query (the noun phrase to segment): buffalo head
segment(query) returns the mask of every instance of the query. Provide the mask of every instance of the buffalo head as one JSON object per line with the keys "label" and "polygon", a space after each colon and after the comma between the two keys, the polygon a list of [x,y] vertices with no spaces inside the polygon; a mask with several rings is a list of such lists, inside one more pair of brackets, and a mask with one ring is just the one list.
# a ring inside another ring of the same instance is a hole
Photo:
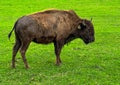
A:
{"label": "buffalo head", "polygon": [[94,28],[92,22],[88,20],[84,19],[83,19],[77,28],[77,36],[79,37],[87,44],[94,41],[95,40],[94,35]]}

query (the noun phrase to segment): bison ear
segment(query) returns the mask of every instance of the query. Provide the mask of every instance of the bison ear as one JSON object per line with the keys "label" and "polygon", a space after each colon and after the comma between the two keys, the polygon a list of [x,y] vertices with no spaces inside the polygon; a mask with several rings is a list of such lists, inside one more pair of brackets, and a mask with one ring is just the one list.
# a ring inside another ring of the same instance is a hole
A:
{"label": "bison ear", "polygon": [[92,18],[90,20],[92,23]]}

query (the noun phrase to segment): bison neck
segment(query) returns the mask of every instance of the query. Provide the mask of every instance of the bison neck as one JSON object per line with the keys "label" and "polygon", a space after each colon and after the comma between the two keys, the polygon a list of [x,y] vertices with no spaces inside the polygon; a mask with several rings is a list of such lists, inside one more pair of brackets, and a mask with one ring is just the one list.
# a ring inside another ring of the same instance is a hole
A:
{"label": "bison neck", "polygon": [[78,37],[74,37],[76,36],[72,34],[68,36],[65,40],[65,44],[66,44],[77,38]]}

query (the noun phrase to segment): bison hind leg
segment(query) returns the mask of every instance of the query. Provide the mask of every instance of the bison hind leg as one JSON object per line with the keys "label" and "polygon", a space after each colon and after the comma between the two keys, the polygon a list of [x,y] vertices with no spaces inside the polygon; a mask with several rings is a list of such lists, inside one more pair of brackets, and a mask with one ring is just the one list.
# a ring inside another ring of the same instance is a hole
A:
{"label": "bison hind leg", "polygon": [[22,44],[20,48],[20,52],[24,63],[26,68],[29,68],[26,57],[25,55],[31,41],[28,40],[24,41],[26,40],[22,41]]}
{"label": "bison hind leg", "polygon": [[19,38],[17,37],[16,36],[16,41],[13,48],[12,59],[12,68],[15,68],[15,58],[18,51],[21,45],[21,42]]}

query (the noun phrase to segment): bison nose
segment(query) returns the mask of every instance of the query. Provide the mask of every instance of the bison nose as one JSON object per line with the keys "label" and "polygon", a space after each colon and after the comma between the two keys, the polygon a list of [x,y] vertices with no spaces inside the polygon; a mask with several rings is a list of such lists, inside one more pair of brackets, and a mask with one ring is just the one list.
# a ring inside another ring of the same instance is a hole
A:
{"label": "bison nose", "polygon": [[95,40],[94,36],[91,40],[91,42],[94,42]]}
{"label": "bison nose", "polygon": [[95,40],[95,38],[93,36],[90,40],[90,42],[94,42]]}

